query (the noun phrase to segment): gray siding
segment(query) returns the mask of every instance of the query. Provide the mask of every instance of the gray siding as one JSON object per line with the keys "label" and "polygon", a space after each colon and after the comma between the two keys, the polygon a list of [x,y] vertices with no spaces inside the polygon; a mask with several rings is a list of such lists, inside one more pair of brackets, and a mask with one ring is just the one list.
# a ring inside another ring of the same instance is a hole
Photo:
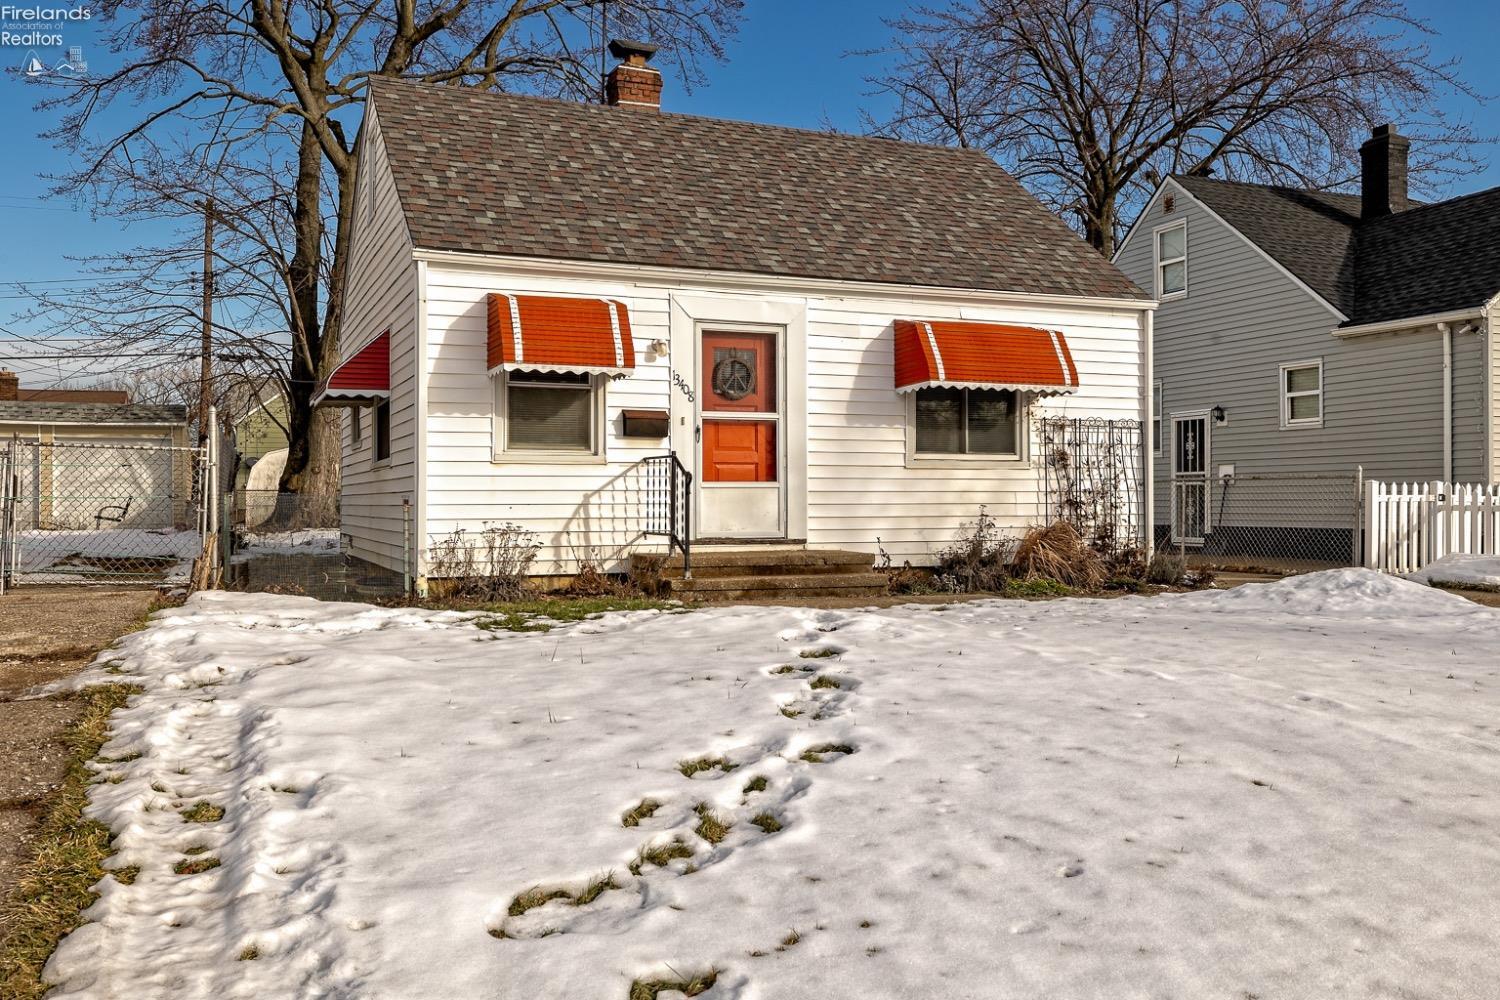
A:
{"label": "gray siding", "polygon": [[[1330,334],[1340,317],[1178,188],[1174,213],[1166,214],[1159,198],[1129,236],[1115,261],[1130,278],[1154,293],[1154,228],[1186,217],[1188,232],[1188,296],[1161,303],[1155,318],[1154,366],[1163,387],[1163,450],[1156,461],[1157,523],[1165,523],[1170,511],[1170,414],[1222,405],[1228,420],[1211,431],[1211,467],[1233,463],[1237,476],[1288,474],[1352,476],[1360,464],[1369,478],[1428,481],[1442,476],[1442,337],[1435,329],[1341,340]],[[1454,446],[1456,478],[1470,479],[1484,476],[1484,357],[1480,335],[1454,334]],[[1281,428],[1279,365],[1322,358],[1324,369],[1324,418],[1322,427]]]}

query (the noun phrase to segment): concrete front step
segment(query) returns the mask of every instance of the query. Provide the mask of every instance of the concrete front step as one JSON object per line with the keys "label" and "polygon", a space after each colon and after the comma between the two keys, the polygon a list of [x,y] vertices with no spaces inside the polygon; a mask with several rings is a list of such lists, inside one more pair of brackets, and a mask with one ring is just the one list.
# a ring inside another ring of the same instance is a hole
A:
{"label": "concrete front step", "polygon": [[887,580],[884,574],[873,572],[786,574],[755,576],[700,577],[695,564],[693,579],[673,579],[669,581],[672,596],[689,600],[723,601],[777,599],[793,600],[814,597],[878,597],[887,594]]}

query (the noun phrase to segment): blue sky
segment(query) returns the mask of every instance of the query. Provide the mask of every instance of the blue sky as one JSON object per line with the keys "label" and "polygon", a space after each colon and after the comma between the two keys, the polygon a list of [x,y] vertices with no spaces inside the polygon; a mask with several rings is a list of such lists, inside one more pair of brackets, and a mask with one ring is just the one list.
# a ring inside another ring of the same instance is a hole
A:
{"label": "blue sky", "polygon": [[[860,108],[873,106],[864,78],[878,67],[878,60],[845,53],[883,46],[890,39],[881,19],[905,8],[903,0],[867,0],[846,3],[803,0],[748,0],[746,20],[739,34],[730,44],[726,63],[709,67],[712,80],[689,95],[670,83],[664,101],[674,111],[817,128],[826,121],[844,129],[858,129]],[[96,219],[65,204],[43,200],[48,185],[43,175],[67,168],[66,158],[37,135],[51,123],[32,110],[37,91],[15,74],[0,75],[0,106],[8,133],[0,146],[0,292],[0,328],[25,329],[10,318],[18,303],[6,282],[77,279],[78,271],[65,257],[103,252],[151,241],[151,232],[142,226],[127,231],[114,219]],[[1463,107],[1480,133],[1500,135],[1500,63],[1493,58],[1494,39],[1500,36],[1500,4],[1478,0],[1422,0],[1419,6],[1439,34],[1431,41],[1437,52],[1462,58],[1465,77],[1480,91],[1497,97],[1484,107]],[[1500,149],[1497,145],[1486,173],[1464,179],[1453,193],[1500,185]],[[98,71],[103,53],[93,46],[88,25],[64,29],[66,43],[82,45]],[[26,50],[0,47],[6,69],[21,66]],[[24,364],[38,384],[58,377],[32,363]],[[44,59],[61,58],[61,49],[41,50]],[[0,330],[0,357],[15,352],[5,349],[4,333]]]}

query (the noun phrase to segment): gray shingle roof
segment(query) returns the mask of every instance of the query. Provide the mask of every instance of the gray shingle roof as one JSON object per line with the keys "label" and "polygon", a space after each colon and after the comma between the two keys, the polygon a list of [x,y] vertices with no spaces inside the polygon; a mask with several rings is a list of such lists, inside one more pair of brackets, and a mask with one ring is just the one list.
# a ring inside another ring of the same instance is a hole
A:
{"label": "gray shingle roof", "polygon": [[1500,291],[1500,188],[1413,208],[1361,223],[1359,196],[1184,176],[1172,178],[1347,316],[1347,325],[1359,325],[1477,307]]}
{"label": "gray shingle roof", "polygon": [[184,423],[186,419],[186,407],[181,405],[83,403],[61,402],[0,401],[0,422],[86,422],[109,423]]}
{"label": "gray shingle roof", "polygon": [[1356,279],[1358,303],[1357,322],[1368,323],[1477,307],[1500,292],[1500,187],[1417,208],[1362,225],[1357,229]]}
{"label": "gray shingle roof", "polygon": [[1030,196],[1014,179],[979,152],[664,113],[374,79],[371,94],[412,240],[418,248],[819,278],[1086,296],[1145,298],[1141,291]]}

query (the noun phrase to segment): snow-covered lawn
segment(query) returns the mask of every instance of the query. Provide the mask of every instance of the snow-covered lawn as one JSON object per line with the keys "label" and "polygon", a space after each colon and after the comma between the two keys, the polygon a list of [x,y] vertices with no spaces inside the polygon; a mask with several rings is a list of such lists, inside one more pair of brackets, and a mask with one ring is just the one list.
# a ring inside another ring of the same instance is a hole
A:
{"label": "snow-covered lawn", "polygon": [[1490,588],[1500,588],[1500,556],[1491,556],[1460,554],[1455,553],[1441,557],[1417,572],[1409,575],[1408,579],[1423,583]]}
{"label": "snow-covered lawn", "polygon": [[[1361,571],[1339,571],[1221,593],[1104,601],[1000,602],[855,611],[754,608],[619,614],[539,633],[484,632],[465,616],[258,595],[202,594],[108,654],[114,669],[147,689],[118,719],[92,809],[116,834],[115,866],[141,866],[131,885],[105,880],[89,923],[66,939],[47,970],[68,998],[628,998],[633,984],[717,975],[705,998],[792,998],[1494,998],[1500,984],[1500,615],[1443,592]],[[180,812],[202,801],[224,808],[222,819],[190,823]],[[648,799],[660,805],[632,827],[621,818]],[[221,861],[201,874],[174,874],[176,865]],[[700,821],[700,803],[728,832]]]}

